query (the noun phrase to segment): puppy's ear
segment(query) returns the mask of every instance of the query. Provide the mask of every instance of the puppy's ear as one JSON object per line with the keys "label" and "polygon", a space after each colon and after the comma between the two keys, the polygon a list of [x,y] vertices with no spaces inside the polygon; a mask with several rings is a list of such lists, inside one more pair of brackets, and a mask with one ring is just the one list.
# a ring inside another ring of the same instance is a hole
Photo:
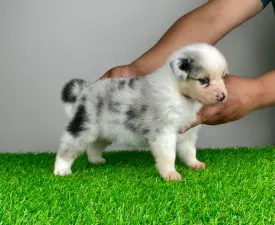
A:
{"label": "puppy's ear", "polygon": [[181,80],[185,80],[190,72],[192,67],[193,60],[190,58],[179,58],[170,62],[170,66],[173,72],[177,78],[177,79]]}

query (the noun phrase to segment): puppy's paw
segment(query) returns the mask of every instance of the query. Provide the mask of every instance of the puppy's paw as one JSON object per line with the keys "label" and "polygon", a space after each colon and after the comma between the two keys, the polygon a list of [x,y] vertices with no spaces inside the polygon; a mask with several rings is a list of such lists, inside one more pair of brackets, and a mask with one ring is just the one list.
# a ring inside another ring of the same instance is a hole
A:
{"label": "puppy's paw", "polygon": [[67,169],[55,169],[54,171],[54,175],[60,176],[64,176],[67,175],[72,174],[72,173],[71,169],[65,168]]}
{"label": "puppy's paw", "polygon": [[89,158],[89,162],[93,164],[105,164],[106,162],[106,160],[104,158],[100,157],[96,158]]}
{"label": "puppy's paw", "polygon": [[162,176],[166,181],[170,181],[179,180],[179,181],[183,179],[182,178],[181,174],[179,174],[175,169],[174,171],[170,171],[162,174]]}
{"label": "puppy's paw", "polygon": [[204,170],[205,168],[205,163],[202,162],[197,160],[198,161],[196,161],[189,165],[190,168],[194,170]]}

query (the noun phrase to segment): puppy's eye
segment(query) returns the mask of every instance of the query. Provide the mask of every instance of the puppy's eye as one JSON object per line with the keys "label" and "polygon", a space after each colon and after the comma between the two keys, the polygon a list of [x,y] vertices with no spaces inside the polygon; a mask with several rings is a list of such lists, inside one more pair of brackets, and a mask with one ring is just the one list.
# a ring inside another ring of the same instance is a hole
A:
{"label": "puppy's eye", "polygon": [[208,85],[209,83],[209,78],[199,78],[198,81],[201,82],[199,83],[203,85],[206,84]]}

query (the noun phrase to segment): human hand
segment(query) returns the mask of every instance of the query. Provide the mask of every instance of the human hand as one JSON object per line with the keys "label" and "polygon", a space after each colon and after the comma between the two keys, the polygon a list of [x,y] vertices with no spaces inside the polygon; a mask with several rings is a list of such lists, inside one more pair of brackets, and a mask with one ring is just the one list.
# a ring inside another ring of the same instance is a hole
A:
{"label": "human hand", "polygon": [[225,82],[226,88],[227,86],[228,96],[227,100],[223,103],[213,106],[203,106],[199,113],[197,115],[197,120],[190,124],[191,125],[181,132],[182,133],[193,127],[194,127],[200,124],[213,125],[217,125],[226,123],[241,119],[242,118],[252,111],[257,109],[259,102],[257,94],[260,87],[257,79],[249,78],[244,78],[230,75],[226,77]]}
{"label": "human hand", "polygon": [[102,80],[108,78],[121,78],[134,77],[138,75],[137,69],[133,66],[129,65],[121,65],[123,66],[118,66],[111,69],[107,71],[104,75],[99,78],[99,80]]}

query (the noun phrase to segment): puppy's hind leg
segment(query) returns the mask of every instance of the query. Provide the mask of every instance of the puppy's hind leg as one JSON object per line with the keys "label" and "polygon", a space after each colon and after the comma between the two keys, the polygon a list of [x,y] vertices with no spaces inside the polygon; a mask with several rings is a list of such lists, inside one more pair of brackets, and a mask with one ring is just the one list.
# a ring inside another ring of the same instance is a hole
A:
{"label": "puppy's hind leg", "polygon": [[189,167],[192,169],[197,170],[205,169],[205,164],[197,159],[196,156],[196,148],[197,134],[198,128],[195,127],[185,133],[179,137],[177,145],[177,152],[182,161]]}
{"label": "puppy's hind leg", "polygon": [[75,137],[70,134],[71,133],[65,132],[61,140],[61,143],[58,151],[57,154],[54,167],[54,174],[62,176],[72,174],[71,167],[73,163],[80,153],[84,152],[90,144],[96,140],[96,138],[94,137],[89,136],[89,138],[88,138],[83,135],[84,136]]}
{"label": "puppy's hind leg", "polygon": [[106,160],[102,157],[102,153],[109,144],[109,143],[102,141],[97,141],[88,146],[87,151],[88,159],[90,163],[95,164],[105,164],[106,162]]}
{"label": "puppy's hind leg", "polygon": [[54,174],[62,176],[67,175],[72,173],[71,168],[72,165],[74,161],[77,157],[81,150],[80,151],[80,146],[72,135],[67,132],[65,132],[62,137],[61,140],[60,146],[58,151],[57,154],[54,167]]}
{"label": "puppy's hind leg", "polygon": [[149,138],[149,142],[151,149],[152,153],[155,158],[156,163],[156,167],[161,175],[165,180],[180,180],[182,179],[181,175],[177,172],[175,168],[176,148],[176,134],[175,134],[168,132],[170,133],[163,134],[151,139],[151,141]]}

